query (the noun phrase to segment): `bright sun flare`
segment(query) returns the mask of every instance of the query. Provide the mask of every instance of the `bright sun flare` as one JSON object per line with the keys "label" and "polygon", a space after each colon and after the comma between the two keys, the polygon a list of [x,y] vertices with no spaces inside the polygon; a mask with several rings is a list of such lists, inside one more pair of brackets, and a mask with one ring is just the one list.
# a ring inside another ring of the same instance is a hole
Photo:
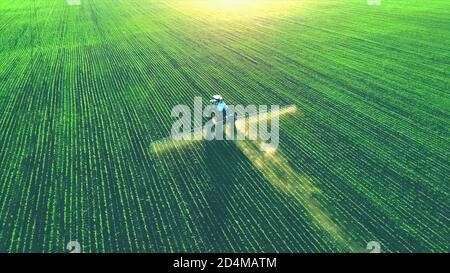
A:
{"label": "bright sun flare", "polygon": [[240,19],[258,16],[264,16],[290,10],[288,9],[302,1],[288,0],[186,0],[184,1],[177,1],[176,7],[182,11],[190,15],[211,19]]}

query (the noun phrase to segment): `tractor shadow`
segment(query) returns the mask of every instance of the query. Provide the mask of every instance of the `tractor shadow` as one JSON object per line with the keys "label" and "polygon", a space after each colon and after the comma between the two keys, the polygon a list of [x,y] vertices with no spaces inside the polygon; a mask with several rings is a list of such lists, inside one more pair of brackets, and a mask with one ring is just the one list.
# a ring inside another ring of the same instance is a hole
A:
{"label": "tractor shadow", "polygon": [[236,177],[235,173],[238,169],[238,164],[239,160],[236,157],[236,149],[231,141],[206,141],[205,148],[205,160],[206,168],[211,179],[209,182],[209,187],[204,193],[209,209],[209,214],[214,222],[213,227],[208,231],[215,240],[223,241],[225,235],[229,230],[230,220],[232,217],[230,209],[233,205],[232,203],[233,198],[237,193]]}

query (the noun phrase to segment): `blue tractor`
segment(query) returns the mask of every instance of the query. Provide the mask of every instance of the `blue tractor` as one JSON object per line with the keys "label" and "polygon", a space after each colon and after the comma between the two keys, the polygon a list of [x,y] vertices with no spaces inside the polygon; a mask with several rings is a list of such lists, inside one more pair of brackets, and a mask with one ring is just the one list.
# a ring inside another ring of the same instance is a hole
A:
{"label": "blue tractor", "polygon": [[[228,106],[222,96],[218,95],[214,95],[210,101],[210,103],[216,106],[216,110],[219,112],[222,112],[222,122],[224,122],[224,124],[227,120],[228,108]],[[216,122],[218,122],[217,118],[215,117],[215,113],[213,112],[211,116],[211,120],[212,119]]]}

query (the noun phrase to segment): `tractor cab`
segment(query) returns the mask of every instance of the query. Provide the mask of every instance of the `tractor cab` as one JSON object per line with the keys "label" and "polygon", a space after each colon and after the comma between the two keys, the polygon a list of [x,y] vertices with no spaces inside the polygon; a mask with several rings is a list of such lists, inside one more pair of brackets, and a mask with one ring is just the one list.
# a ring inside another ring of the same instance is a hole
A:
{"label": "tractor cab", "polygon": [[[218,95],[214,95],[210,101],[211,104],[216,106],[217,113],[218,112],[222,112],[223,116],[223,120],[225,121],[227,117],[227,113],[228,107],[224,100],[222,96]],[[213,113],[211,118],[215,118],[215,114]]]}

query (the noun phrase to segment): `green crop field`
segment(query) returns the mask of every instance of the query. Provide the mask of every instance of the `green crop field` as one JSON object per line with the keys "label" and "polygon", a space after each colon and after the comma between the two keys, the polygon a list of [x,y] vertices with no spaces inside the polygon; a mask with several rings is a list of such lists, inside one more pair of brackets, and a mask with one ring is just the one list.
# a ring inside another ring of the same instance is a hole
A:
{"label": "green crop field", "polygon": [[[367,242],[380,242],[382,252],[449,252],[450,99],[450,0],[381,0],[380,5],[370,5],[365,0],[0,0],[0,252],[66,252],[69,241],[78,241],[82,252],[366,252]],[[213,94],[221,94],[231,105],[295,105],[298,109],[280,117],[280,146],[273,154],[262,153],[253,141],[197,141],[190,143],[172,142],[162,152],[152,149],[154,142],[169,135],[175,118],[170,116],[172,108],[179,104],[193,105],[194,97],[200,95],[205,103]]]}

